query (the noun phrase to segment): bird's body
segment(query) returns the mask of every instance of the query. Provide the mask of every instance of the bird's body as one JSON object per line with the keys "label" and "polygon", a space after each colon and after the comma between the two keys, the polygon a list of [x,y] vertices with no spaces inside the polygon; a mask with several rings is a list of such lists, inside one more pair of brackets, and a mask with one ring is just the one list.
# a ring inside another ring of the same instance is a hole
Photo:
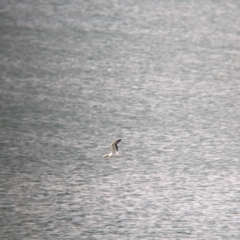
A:
{"label": "bird's body", "polygon": [[112,152],[108,154],[106,154],[103,156],[104,158],[107,157],[116,157],[120,156],[119,151],[118,153],[118,148],[117,144],[122,140],[120,139],[115,140],[111,145],[112,147]]}

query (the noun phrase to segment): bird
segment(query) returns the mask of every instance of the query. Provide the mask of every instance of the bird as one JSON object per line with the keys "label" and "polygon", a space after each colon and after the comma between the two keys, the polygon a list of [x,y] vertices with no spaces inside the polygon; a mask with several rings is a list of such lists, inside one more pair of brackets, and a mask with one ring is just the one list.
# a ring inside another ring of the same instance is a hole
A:
{"label": "bird", "polygon": [[115,140],[114,143],[113,141],[111,145],[112,149],[112,152],[108,154],[103,155],[103,158],[108,157],[116,157],[120,156],[119,151],[118,153],[118,148],[117,144],[122,140],[120,139]]}

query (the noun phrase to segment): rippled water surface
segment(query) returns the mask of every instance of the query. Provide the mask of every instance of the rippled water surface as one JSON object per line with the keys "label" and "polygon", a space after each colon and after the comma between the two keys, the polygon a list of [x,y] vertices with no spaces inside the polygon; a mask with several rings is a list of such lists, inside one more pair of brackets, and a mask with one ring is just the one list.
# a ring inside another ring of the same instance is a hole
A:
{"label": "rippled water surface", "polygon": [[[101,1],[3,0],[0,4],[0,185],[1,192],[0,199],[1,216],[0,235],[1,240],[20,239],[208,239],[240,239],[240,70],[240,22],[238,1]],[[102,155],[110,151],[109,144],[117,138],[122,138],[119,148],[123,157],[115,159],[103,159]]]}

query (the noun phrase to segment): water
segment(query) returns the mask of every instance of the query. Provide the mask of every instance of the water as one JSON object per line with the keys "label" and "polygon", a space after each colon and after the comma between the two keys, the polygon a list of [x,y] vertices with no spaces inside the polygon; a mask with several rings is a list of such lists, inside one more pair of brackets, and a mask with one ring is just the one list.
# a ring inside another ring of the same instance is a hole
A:
{"label": "water", "polygon": [[[240,152],[239,148],[240,138],[240,92],[239,71],[240,67],[239,14],[239,4],[235,1],[80,1],[12,1],[0,2],[0,57],[0,115],[0,183],[1,193],[0,202],[1,212],[0,239],[189,239],[240,239]],[[109,144],[117,138],[123,138],[119,146],[124,156],[118,159],[102,159],[102,155],[110,151]]]}

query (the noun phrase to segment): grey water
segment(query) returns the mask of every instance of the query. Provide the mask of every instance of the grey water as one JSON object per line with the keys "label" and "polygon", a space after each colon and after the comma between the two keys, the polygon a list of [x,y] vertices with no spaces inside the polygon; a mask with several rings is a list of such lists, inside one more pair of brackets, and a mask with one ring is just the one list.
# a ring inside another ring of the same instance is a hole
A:
{"label": "grey water", "polygon": [[[27,239],[186,239],[240,239],[240,42],[240,6],[238,1],[231,0],[227,1],[178,1],[134,0],[92,1],[72,0],[68,1],[40,0],[2,0],[0,4],[0,234],[0,240]],[[109,152],[111,142],[118,138],[123,139],[118,145],[123,157],[106,159],[101,156]]]}

